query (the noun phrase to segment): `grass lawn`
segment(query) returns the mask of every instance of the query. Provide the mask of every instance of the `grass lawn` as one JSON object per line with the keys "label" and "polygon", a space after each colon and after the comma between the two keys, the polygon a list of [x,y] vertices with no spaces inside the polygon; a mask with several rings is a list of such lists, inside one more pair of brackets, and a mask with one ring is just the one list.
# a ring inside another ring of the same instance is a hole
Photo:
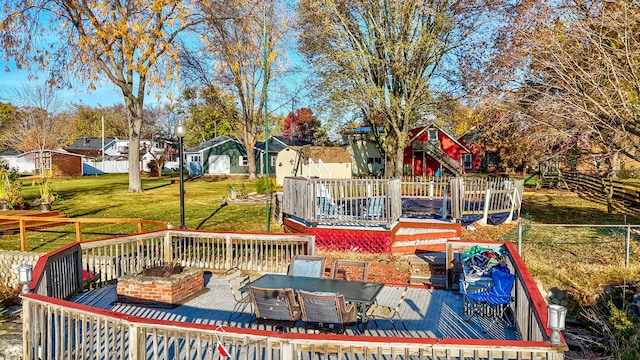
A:
{"label": "grass lawn", "polygon": [[[106,175],[67,179],[54,179],[53,187],[58,196],[53,208],[64,213],[67,217],[138,218],[171,222],[176,229],[179,225],[179,184],[172,184],[172,180],[178,177],[165,176],[161,179],[153,178],[142,178],[144,193],[128,193],[128,174],[110,174]],[[185,181],[185,223],[187,228],[226,231],[265,231],[266,216],[264,203],[258,204],[225,204],[224,199],[229,197],[232,185],[238,194],[255,192],[255,184],[239,177],[222,178],[202,178]],[[75,240],[73,224],[40,231],[29,232],[27,238],[27,249],[31,251],[46,252]],[[117,234],[134,233],[138,230],[135,224],[87,224],[82,226],[84,239],[101,238]],[[24,180],[22,190],[23,197],[30,202],[39,195],[38,185],[31,180]],[[0,238],[0,249],[9,250],[19,250],[18,235],[5,235]],[[282,228],[273,221],[270,225],[272,232],[279,232]]]}

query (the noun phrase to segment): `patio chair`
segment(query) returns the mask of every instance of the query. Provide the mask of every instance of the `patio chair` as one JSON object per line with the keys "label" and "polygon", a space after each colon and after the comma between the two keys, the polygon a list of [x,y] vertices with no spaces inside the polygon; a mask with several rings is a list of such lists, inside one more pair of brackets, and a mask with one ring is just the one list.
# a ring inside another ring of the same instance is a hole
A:
{"label": "patio chair", "polygon": [[407,284],[400,295],[396,302],[394,302],[390,305],[372,304],[366,312],[366,319],[373,320],[375,325],[377,326],[376,319],[385,319],[390,321],[395,331],[399,332],[393,319],[397,317],[400,321],[405,331],[408,330],[399,312],[401,306],[405,300],[407,293],[409,285]]}
{"label": "patio chair", "polygon": [[284,289],[269,289],[249,286],[249,291],[259,325],[260,324],[264,325],[266,330],[266,325],[274,325],[276,329],[285,327],[289,328],[294,326],[301,316],[300,306],[296,300],[294,291],[290,288]]}
{"label": "patio chair", "polygon": [[233,267],[225,272],[226,277],[228,281],[234,299],[236,303],[228,319],[227,323],[230,323],[232,317],[236,312],[240,311],[244,311],[251,303],[251,299],[248,291],[241,291],[241,289],[247,285],[250,281],[249,275],[243,275],[238,267]]}
{"label": "patio chair", "polygon": [[384,215],[385,199],[384,197],[373,197],[368,200],[367,205],[366,215],[367,219],[372,220],[377,220],[381,219]]}
{"label": "patio chair", "polygon": [[302,313],[301,319],[305,322],[305,329],[311,329],[342,333],[346,330],[346,325],[356,324],[356,307],[352,304],[346,304],[344,295],[333,293],[326,293],[310,292],[299,290],[298,297]]}
{"label": "patio chair", "polygon": [[366,282],[368,279],[369,263],[365,261],[342,259],[338,259],[333,261],[331,269],[331,278],[334,279],[353,280]]}
{"label": "patio chair", "polygon": [[[494,269],[491,274],[492,284],[472,283],[461,281],[460,291],[464,297],[464,309],[469,311],[470,315],[466,320],[468,321],[475,318],[485,332],[498,323],[498,320],[503,320],[507,322],[508,326],[513,327],[512,321],[506,315],[506,311],[511,303],[514,299],[511,293],[515,279],[514,275],[504,271]],[[480,320],[480,316],[492,318],[489,326],[486,328]]]}
{"label": "patio chair", "polygon": [[309,255],[296,255],[292,257],[292,258],[288,268],[288,275],[293,276],[300,276],[320,278],[324,278],[325,266],[325,257]]}
{"label": "patio chair", "polygon": [[316,217],[322,219],[328,219],[339,218],[342,212],[340,207],[330,198],[323,196],[316,196]]}

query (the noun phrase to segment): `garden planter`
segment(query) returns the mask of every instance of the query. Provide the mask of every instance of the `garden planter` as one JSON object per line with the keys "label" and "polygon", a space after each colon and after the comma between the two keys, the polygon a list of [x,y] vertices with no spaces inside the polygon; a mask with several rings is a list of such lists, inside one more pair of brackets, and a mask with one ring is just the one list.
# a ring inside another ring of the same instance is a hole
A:
{"label": "garden planter", "polygon": [[40,211],[43,212],[47,212],[51,211],[51,204],[49,203],[40,203]]}

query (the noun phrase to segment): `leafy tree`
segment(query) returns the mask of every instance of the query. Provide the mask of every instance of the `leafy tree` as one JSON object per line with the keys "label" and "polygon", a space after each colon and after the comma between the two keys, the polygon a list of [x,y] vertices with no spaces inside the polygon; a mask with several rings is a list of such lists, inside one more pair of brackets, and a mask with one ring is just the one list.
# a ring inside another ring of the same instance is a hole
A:
{"label": "leafy tree", "polygon": [[[49,69],[49,83],[59,85],[69,85],[66,75],[74,76],[88,83],[90,90],[105,77],[121,91],[127,111],[129,145],[131,149],[139,149],[143,118],[144,100],[151,87],[160,87],[172,81],[178,68],[178,54],[175,44],[177,36],[201,20],[191,1],[161,0],[113,1],[52,0],[7,0],[0,16],[0,44],[5,55],[13,59],[20,68]],[[129,192],[141,192],[139,152],[132,150],[129,154]]]}
{"label": "leafy tree", "polygon": [[312,110],[305,108],[299,108],[295,114],[292,112],[288,114],[283,123],[282,136],[288,138],[309,141],[315,143],[315,139],[314,137],[321,127],[321,123],[313,114]]}
{"label": "leafy tree", "polygon": [[102,118],[104,118],[104,133],[106,137],[117,137],[125,140],[128,136],[128,130],[127,111],[123,105],[115,105],[107,107],[93,107],[86,105],[82,105],[74,104],[70,113],[70,118],[65,127],[66,138],[71,142],[83,136],[92,137],[102,137]]}
{"label": "leafy tree", "polygon": [[[313,0],[301,0],[299,4],[300,14],[299,21],[301,49],[318,74],[318,96],[323,96],[327,103],[348,113],[357,114],[371,126],[374,135],[387,156],[387,175],[401,176],[404,150],[410,129],[430,113],[435,92],[462,91],[461,80],[457,67],[465,53],[478,38],[479,31],[486,23],[488,3],[478,0],[449,1],[445,0],[408,1],[403,2],[384,0],[329,0],[321,2]],[[377,132],[378,126],[382,126],[384,133]]]}
{"label": "leafy tree", "polygon": [[185,137],[186,146],[194,146],[200,143],[221,135],[231,136],[235,135],[232,128],[231,121],[237,121],[238,114],[233,97],[234,96],[213,85],[209,85],[211,86],[200,88],[189,87],[184,89],[175,106],[171,107],[176,114],[181,114],[175,116],[183,116],[188,117],[187,126],[189,130]]}
{"label": "leafy tree", "polygon": [[17,107],[9,103],[0,102],[0,131],[8,124],[10,120],[14,118]]}
{"label": "leafy tree", "polygon": [[[226,93],[232,94],[237,105],[235,116],[227,118],[235,137],[241,140],[247,150],[248,173],[251,180],[256,179],[256,160],[253,151],[248,150],[254,148],[257,141],[264,136],[264,125],[265,83],[274,78],[278,70],[277,63],[280,57],[278,46],[282,43],[287,28],[285,19],[289,14],[286,2],[267,2],[255,0],[233,3],[223,0],[217,0],[200,9],[206,14],[206,28],[201,34],[205,47],[189,53],[185,52],[183,59],[185,77],[207,88],[220,87]],[[268,29],[268,38],[266,46],[267,61],[266,68],[263,59],[264,55],[263,32],[264,28]],[[193,54],[204,53],[204,57]]]}

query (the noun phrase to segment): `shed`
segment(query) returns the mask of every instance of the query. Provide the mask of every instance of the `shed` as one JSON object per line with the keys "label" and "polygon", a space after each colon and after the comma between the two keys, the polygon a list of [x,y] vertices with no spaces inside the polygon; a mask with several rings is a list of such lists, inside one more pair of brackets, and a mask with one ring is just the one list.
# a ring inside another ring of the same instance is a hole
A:
{"label": "shed", "polygon": [[280,151],[276,158],[276,180],[279,185],[283,185],[284,177],[294,176],[298,176],[341,179],[351,178],[352,172],[352,161],[351,156],[346,149],[339,147],[299,146],[290,146]]}

